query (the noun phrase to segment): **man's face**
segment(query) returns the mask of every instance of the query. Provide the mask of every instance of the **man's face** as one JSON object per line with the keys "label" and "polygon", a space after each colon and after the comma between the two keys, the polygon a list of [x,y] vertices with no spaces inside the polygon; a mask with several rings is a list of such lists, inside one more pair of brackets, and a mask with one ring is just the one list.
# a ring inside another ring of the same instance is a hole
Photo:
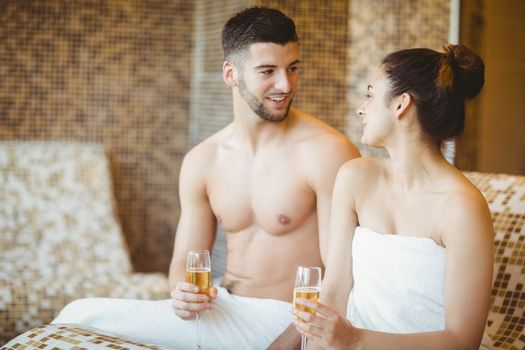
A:
{"label": "man's face", "polygon": [[281,121],[286,119],[299,82],[299,48],[297,43],[292,42],[283,46],[272,43],[260,43],[252,44],[249,52],[243,63],[243,68],[239,73],[238,89],[241,96],[253,112],[262,119],[270,121]]}

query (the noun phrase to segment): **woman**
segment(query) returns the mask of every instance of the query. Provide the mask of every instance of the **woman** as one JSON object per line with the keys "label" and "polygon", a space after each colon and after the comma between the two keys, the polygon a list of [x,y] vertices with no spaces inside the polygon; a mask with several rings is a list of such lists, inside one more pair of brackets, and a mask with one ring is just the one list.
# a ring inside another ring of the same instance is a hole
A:
{"label": "woman", "polygon": [[493,263],[493,230],[490,212],[482,194],[459,171],[445,160],[440,151],[442,142],[461,133],[464,125],[464,100],[476,96],[484,84],[484,65],[480,57],[462,45],[447,45],[443,54],[429,49],[408,49],[388,54],[368,85],[367,99],[357,111],[364,124],[362,142],[368,146],[386,148],[390,158],[363,158],[349,161],[340,169],[334,189],[328,261],[320,303],[303,300],[298,302],[317,311],[316,315],[295,311],[305,322],[295,321],[296,328],[309,339],[309,344],[327,348],[362,349],[447,349],[478,349],[480,345],[490,347],[490,339],[484,335],[490,297]]}

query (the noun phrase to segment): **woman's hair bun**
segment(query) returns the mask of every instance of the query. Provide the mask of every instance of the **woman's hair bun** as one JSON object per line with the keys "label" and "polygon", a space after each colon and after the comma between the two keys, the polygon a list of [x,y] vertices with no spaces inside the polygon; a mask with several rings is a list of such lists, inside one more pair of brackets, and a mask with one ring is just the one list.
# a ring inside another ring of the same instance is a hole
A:
{"label": "woman's hair bun", "polygon": [[444,47],[445,51],[438,79],[438,85],[441,78],[446,81],[447,79],[442,77],[442,70],[446,76],[447,71],[453,73],[452,82],[452,88],[456,94],[457,93],[467,98],[474,98],[480,91],[484,84],[484,63],[480,56],[476,54],[468,48],[463,45],[456,45],[450,44]]}

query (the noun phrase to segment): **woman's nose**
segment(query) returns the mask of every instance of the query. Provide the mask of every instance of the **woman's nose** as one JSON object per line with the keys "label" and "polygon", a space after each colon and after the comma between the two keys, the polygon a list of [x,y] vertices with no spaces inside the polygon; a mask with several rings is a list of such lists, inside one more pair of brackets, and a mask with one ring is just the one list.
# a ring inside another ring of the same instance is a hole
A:
{"label": "woman's nose", "polygon": [[364,109],[363,111],[362,107],[359,107],[357,110],[357,114],[359,117],[363,117],[364,115]]}

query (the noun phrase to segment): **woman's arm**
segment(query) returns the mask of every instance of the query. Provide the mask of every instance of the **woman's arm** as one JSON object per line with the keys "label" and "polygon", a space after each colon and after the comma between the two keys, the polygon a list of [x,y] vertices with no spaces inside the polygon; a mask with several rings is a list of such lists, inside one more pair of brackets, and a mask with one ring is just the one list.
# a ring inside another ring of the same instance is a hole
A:
{"label": "woman's arm", "polygon": [[358,188],[359,182],[357,180],[359,176],[360,166],[363,162],[363,158],[357,160],[348,162],[342,166],[338,173],[333,190],[330,221],[329,240],[325,274],[322,285],[321,296],[322,302],[344,315],[346,312],[347,303],[350,291],[353,283],[352,272],[352,241],[355,229],[357,225],[357,215],[355,209],[355,193]]}

